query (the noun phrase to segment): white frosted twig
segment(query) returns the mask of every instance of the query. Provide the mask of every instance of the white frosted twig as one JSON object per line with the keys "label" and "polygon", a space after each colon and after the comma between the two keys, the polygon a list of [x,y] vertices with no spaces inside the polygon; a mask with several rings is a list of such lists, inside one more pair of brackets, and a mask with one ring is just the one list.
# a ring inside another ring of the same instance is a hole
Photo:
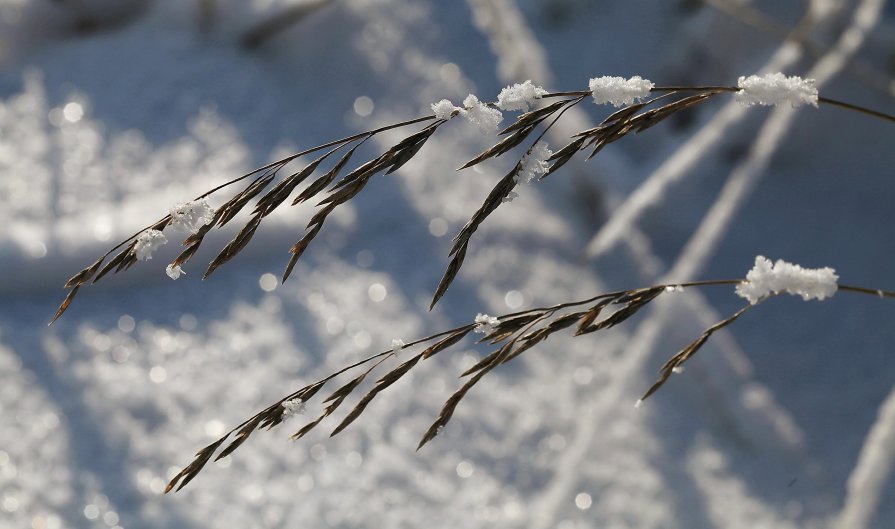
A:
{"label": "white frosted twig", "polygon": [[631,105],[636,101],[647,97],[654,86],[652,82],[639,76],[635,76],[628,79],[621,77],[604,76],[596,78],[590,78],[589,85],[595,104],[604,104],[609,103],[616,107]]}
{"label": "white frosted twig", "polygon": [[747,273],[745,281],[736,286],[736,294],[746,299],[753,305],[770,294],[787,293],[801,296],[805,301],[813,299],[822,300],[832,296],[838,289],[838,277],[832,268],[808,269],[779,259],[774,263],[762,256],[756,256],[754,267]]}
{"label": "white frosted twig", "polygon": [[895,386],[880,407],[876,421],[870,428],[859,456],[858,461],[847,482],[847,494],[843,508],[838,517],[835,527],[839,529],[864,529],[869,527],[883,494],[887,481],[891,477],[895,463]]}

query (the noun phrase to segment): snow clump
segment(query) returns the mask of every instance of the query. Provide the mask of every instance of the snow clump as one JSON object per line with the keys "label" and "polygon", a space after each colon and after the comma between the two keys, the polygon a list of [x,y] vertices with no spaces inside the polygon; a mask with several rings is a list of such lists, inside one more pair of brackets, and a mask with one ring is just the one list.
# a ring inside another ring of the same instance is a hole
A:
{"label": "snow clump", "polygon": [[473,330],[477,333],[489,334],[493,332],[499,324],[499,318],[482,313],[478,313],[475,319],[476,328]]}
{"label": "snow clump", "polygon": [[180,265],[169,264],[166,268],[166,273],[171,279],[176,280],[182,275],[187,274],[182,269]]}
{"label": "snow clump", "polygon": [[610,103],[616,107],[631,105],[636,101],[647,97],[655,85],[650,81],[639,76],[632,77],[627,80],[621,77],[604,76],[597,78],[591,78],[589,82],[589,88],[595,103],[600,104]]}
{"label": "snow clump", "polygon": [[214,219],[215,211],[208,203],[206,198],[190,202],[178,204],[171,208],[170,213],[171,217],[170,226],[174,229],[181,231],[186,231],[195,234],[204,226],[211,223]]}
{"label": "snow clump", "polygon": [[141,233],[137,238],[134,247],[134,251],[138,260],[144,261],[152,259],[152,253],[159,247],[167,243],[167,238],[160,230],[148,229]]}
{"label": "snow clump", "polygon": [[402,339],[398,338],[394,338],[391,342],[392,349],[391,352],[397,355],[402,349],[406,347],[405,343]]}
{"label": "snow clump", "polygon": [[[533,179],[545,174],[549,170],[548,159],[553,155],[553,151],[549,149],[547,143],[543,141],[539,141],[525,154],[520,162],[521,166],[514,179],[517,184],[530,184]],[[518,197],[518,193],[511,191],[502,199],[502,202],[511,202]]]}
{"label": "snow clump", "polygon": [[531,80],[527,80],[523,83],[519,83],[503,88],[499,94],[497,104],[498,108],[505,111],[511,111],[520,110],[528,112],[530,107],[542,96],[548,93],[543,87],[537,86],[532,84]]}
{"label": "snow clump", "polygon": [[452,119],[454,111],[463,111],[463,109],[455,106],[447,99],[443,99],[438,102],[431,105],[431,108],[437,119],[445,120]]}
{"label": "snow clump", "polygon": [[284,421],[294,416],[303,414],[305,412],[306,404],[301,398],[295,398],[285,401],[281,404],[284,409],[282,416],[282,420]]}
{"label": "snow clump", "polygon": [[743,76],[739,77],[737,86],[740,90],[734,96],[737,102],[745,106],[761,105],[766,106],[772,106],[787,103],[794,108],[807,104],[818,107],[818,93],[814,79],[803,79],[797,76],[788,77],[778,72],[762,76],[752,75],[748,77]]}
{"label": "snow clump", "polygon": [[762,256],[757,256],[754,267],[749,271],[744,282],[736,286],[736,294],[746,299],[753,305],[770,294],[787,293],[800,296],[807,301],[813,299],[822,300],[831,296],[838,290],[837,277],[834,269],[828,267],[816,269],[806,269],[798,265],[779,260],[772,264],[770,260]]}
{"label": "snow clump", "polygon": [[492,134],[496,133],[502,118],[502,114],[499,110],[491,108],[486,104],[481,102],[475,95],[469,94],[463,102],[465,108],[464,117],[479,127],[482,133],[488,134]]}
{"label": "snow clump", "polygon": [[543,141],[538,141],[522,159],[522,166],[516,177],[516,182],[528,184],[537,177],[546,173],[549,169],[547,160],[553,155],[553,151],[549,148],[547,143]]}
{"label": "snow clump", "polygon": [[437,119],[450,119],[454,116],[456,112],[464,117],[474,124],[478,126],[482,133],[489,134],[493,134],[497,132],[499,125],[502,120],[502,113],[498,110],[490,107],[486,104],[481,102],[475,95],[469,94],[463,102],[463,107],[454,106],[449,100],[445,99],[431,105],[431,108]]}

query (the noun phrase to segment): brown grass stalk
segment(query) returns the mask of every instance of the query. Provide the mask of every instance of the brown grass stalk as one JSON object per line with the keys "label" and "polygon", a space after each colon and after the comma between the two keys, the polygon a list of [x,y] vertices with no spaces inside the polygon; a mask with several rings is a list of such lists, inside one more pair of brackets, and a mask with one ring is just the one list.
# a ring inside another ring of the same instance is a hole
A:
{"label": "brown grass stalk", "polygon": [[[425,349],[387,372],[373,384],[331,432],[331,436],[337,435],[361,416],[377,395],[395,383],[421,362],[457,344],[473,331],[484,331],[484,336],[477,341],[498,347],[459,376],[467,379],[460,388],[447,399],[436,418],[421,438],[418,449],[434,439],[449,422],[459,404],[473,387],[489,373],[557,333],[575,326],[575,337],[610,328],[624,322],[666,292],[698,287],[738,285],[744,279],[698,281],[672,285],[659,285],[600,294],[583,300],[562,303],[547,307],[534,308],[500,316],[497,324],[490,328],[481,324],[469,323],[410,342],[404,348],[429,344]],[[235,427],[219,439],[199,451],[191,462],[169,482],[164,492],[180,490],[198,474],[217,452],[216,461],[230,454],[245,442],[252,433],[261,428],[271,429],[284,421],[284,403],[297,399],[306,403],[325,386],[339,376],[362,367],[366,368],[323,400],[324,408],[320,415],[303,426],[291,436],[294,441],[303,437],[336,411],[350,396],[358,392],[369,375],[388,360],[397,357],[399,352],[393,349],[374,354],[288,394]],[[733,323],[756,304],[746,306],[727,318],[709,327],[696,339],[670,358],[659,370],[659,378],[645,393],[641,401],[650,397],[709,340],[713,333]],[[838,290],[895,299],[895,292],[840,284]]]}
{"label": "brown grass stalk", "polygon": [[[184,249],[172,264],[180,266],[194,257],[210,229],[226,227],[252,200],[256,201],[250,219],[208,265],[204,277],[210,276],[216,269],[234,258],[246,248],[265,217],[277,209],[339,150],[348,149],[327,171],[301,190],[290,205],[297,205],[318,197],[317,209],[307,226],[304,236],[289,249],[291,255],[283,274],[284,281],[289,277],[296,263],[319,233],[328,216],[341,205],[355,198],[377,174],[394,172],[412,159],[446,121],[429,115],[381,127],[322,144],[273,162],[213,188],[193,200],[201,200],[248,179],[248,184],[218,207],[212,222],[184,240]],[[552,164],[541,179],[555,172],[579,152],[590,149],[588,159],[599,153],[605,146],[630,134],[645,131],[677,113],[695,107],[724,92],[736,92],[738,88],[726,86],[659,86],[652,89],[658,96],[644,102],[630,105],[613,113],[598,125],[578,133],[551,157]],[[462,166],[466,168],[507,153],[522,143],[540,126],[541,131],[526,153],[531,149],[568,109],[578,104],[591,94],[588,90],[545,94],[542,99],[561,99],[518,116],[513,123],[499,133],[504,138]],[[451,260],[434,294],[431,307],[446,293],[462,266],[473,234],[513,191],[521,166],[521,156],[514,168],[497,183],[480,207],[456,236],[450,254]],[[82,286],[97,282],[113,270],[117,273],[128,269],[137,262],[134,245],[138,236],[147,229],[165,230],[172,216],[166,215],[118,244],[65,283],[69,291],[50,323],[59,318],[69,307]],[[359,147],[377,134],[424,122],[431,122],[381,154],[356,167],[333,184]],[[895,116],[844,102],[821,97],[820,102],[889,121],[895,121]],[[281,178],[280,173],[297,158],[326,149],[331,149],[293,173]]]}

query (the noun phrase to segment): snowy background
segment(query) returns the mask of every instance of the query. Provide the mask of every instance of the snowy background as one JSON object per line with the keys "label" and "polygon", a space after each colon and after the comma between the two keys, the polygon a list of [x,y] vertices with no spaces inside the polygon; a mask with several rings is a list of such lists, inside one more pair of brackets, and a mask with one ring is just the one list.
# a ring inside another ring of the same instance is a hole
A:
{"label": "snowy background", "polygon": [[[309,215],[306,209],[284,207],[268,218],[246,250],[203,283],[200,271],[233,233],[215,233],[176,283],[163,272],[177,250],[170,244],[149,261],[81,292],[64,318],[47,328],[68,277],[181,201],[283,155],[374,127],[422,115],[438,99],[494,98],[503,85],[528,79],[555,90],[580,90],[597,75],[641,75],[660,84],[727,84],[764,68],[818,78],[820,94],[894,112],[895,4],[871,0],[853,2],[520,0],[333,0],[254,50],[239,45],[243,32],[297,2],[282,0],[0,0],[0,526],[14,528],[508,527],[559,528],[889,528],[895,526],[895,479],[891,478],[895,403],[877,420],[895,381],[893,302],[844,292],[823,303],[778,298],[749,313],[702,349],[690,366],[637,411],[632,405],[665,359],[743,303],[728,286],[666,296],[618,329],[575,339],[559,335],[490,375],[469,394],[442,435],[418,453],[415,447],[444,400],[460,385],[456,375],[489,350],[465,342],[421,365],[375,400],[355,424],[331,440],[325,427],[294,444],[287,439],[303,420],[259,434],[175,495],[161,495],[164,485],[199,449],[268,403],[371,352],[467,322],[478,312],[499,314],[662,281],[743,277],[757,254],[837,269],[843,283],[893,289],[893,124],[837,109],[743,109],[725,97],[612,145],[586,165],[577,161],[497,211],[476,235],[459,279],[431,314],[427,305],[447,262],[450,240],[514,162],[510,155],[458,173],[453,169],[494,141],[458,119],[441,128],[415,159],[393,175],[381,176],[329,221],[286,285],[276,282]],[[568,114],[547,139],[555,147],[609,113],[587,102]],[[366,157],[404,137],[399,132],[376,138]]]}

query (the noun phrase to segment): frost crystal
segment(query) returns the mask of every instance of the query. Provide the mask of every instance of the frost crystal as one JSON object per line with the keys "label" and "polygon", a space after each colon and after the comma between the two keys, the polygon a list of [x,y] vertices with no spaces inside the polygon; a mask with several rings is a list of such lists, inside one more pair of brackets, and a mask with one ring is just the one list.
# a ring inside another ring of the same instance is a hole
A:
{"label": "frost crystal", "polygon": [[546,173],[549,168],[547,161],[553,153],[548,147],[547,143],[543,141],[538,141],[522,159],[522,167],[515,179],[517,183],[523,183],[528,184],[537,177]]}
{"label": "frost crystal", "polygon": [[434,113],[436,118],[446,120],[451,118],[454,111],[462,111],[462,108],[454,106],[448,99],[442,99],[442,100],[431,105],[431,108]]}
{"label": "frost crystal", "polygon": [[170,226],[177,230],[197,233],[202,226],[209,224],[213,221],[215,214],[215,210],[208,203],[205,198],[195,201],[179,204],[173,207],[170,211],[171,219]]}
{"label": "frost crystal", "polygon": [[509,111],[521,110],[527,112],[532,105],[534,105],[535,100],[548,93],[543,87],[533,85],[529,79],[523,83],[519,83],[503,88],[499,94],[497,105],[500,110]]}
{"label": "frost crystal", "polygon": [[786,103],[794,108],[807,104],[818,107],[818,93],[814,79],[803,79],[797,76],[787,77],[783,74],[778,72],[761,76],[752,75],[748,77],[740,76],[737,85],[740,89],[735,95],[736,101],[745,106],[761,105],[766,106],[780,105]]}
{"label": "frost crystal", "polygon": [[478,313],[475,319],[476,326],[474,330],[477,333],[491,334],[499,323],[499,318],[482,313]]}
{"label": "frost crystal", "polygon": [[392,353],[397,354],[406,346],[405,342],[403,340],[398,338],[394,338],[391,342],[392,349]]}
{"label": "frost crystal", "polygon": [[176,280],[182,275],[186,274],[179,265],[169,264],[166,268],[166,273],[171,279]]}
{"label": "frost crystal", "polygon": [[284,421],[296,415],[300,415],[304,413],[306,406],[304,401],[300,398],[295,398],[283,402],[282,406],[284,409],[282,416],[282,420]]}
{"label": "frost crystal", "polygon": [[615,107],[630,105],[637,100],[647,97],[654,86],[652,82],[639,76],[632,77],[627,80],[621,77],[604,76],[597,78],[590,78],[589,85],[595,104],[611,103]]}
{"label": "frost crystal", "polygon": [[757,256],[754,267],[749,271],[744,282],[736,286],[736,293],[753,304],[772,293],[787,293],[800,296],[805,300],[817,299],[822,300],[833,295],[838,288],[837,282],[838,278],[833,268],[806,269],[794,264],[779,260],[772,264],[770,260],[762,256]]}
{"label": "frost crystal", "polygon": [[465,110],[464,116],[470,121],[478,126],[481,131],[486,134],[495,134],[502,119],[502,115],[499,110],[491,108],[485,104],[479,101],[475,95],[469,94],[463,103]]}
{"label": "frost crystal", "polygon": [[137,259],[143,261],[151,259],[153,253],[159,246],[164,245],[167,241],[167,237],[159,230],[149,229],[144,231],[137,237],[134,249]]}

